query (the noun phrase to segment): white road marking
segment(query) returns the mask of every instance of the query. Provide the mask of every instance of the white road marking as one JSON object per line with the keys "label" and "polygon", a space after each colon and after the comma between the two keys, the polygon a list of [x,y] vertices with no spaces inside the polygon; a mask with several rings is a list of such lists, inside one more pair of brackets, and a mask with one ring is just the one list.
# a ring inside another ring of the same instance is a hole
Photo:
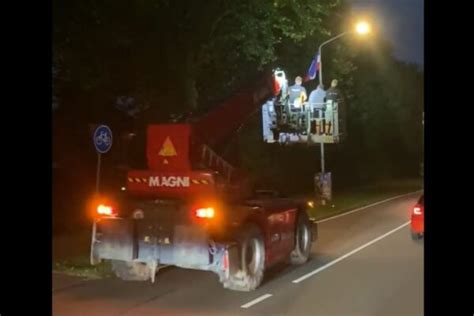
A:
{"label": "white road marking", "polygon": [[267,293],[241,306],[241,308],[245,308],[245,309],[250,307],[272,296],[272,294],[269,294]]}
{"label": "white road marking", "polygon": [[342,260],[352,255],[386,237],[392,234],[410,224],[410,221],[407,222],[388,232],[359,247],[340,257],[330,262],[307,274],[302,276],[299,278],[292,281],[291,282],[296,284],[320,272]]}
{"label": "white road marking", "polygon": [[417,193],[422,192],[422,190],[418,190],[420,191],[416,191],[409,193],[389,198],[375,203],[368,205],[340,214],[327,218],[317,221],[317,223],[320,223],[331,220],[356,212],[375,206],[389,201],[403,197]]}

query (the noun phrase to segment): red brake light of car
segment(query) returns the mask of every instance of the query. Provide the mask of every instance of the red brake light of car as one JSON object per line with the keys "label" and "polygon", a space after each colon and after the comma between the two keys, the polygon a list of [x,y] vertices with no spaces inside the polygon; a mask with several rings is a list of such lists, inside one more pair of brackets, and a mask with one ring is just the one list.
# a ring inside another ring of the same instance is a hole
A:
{"label": "red brake light of car", "polygon": [[416,205],[413,209],[413,214],[417,215],[421,215],[422,213],[422,207],[418,205]]}
{"label": "red brake light of car", "polygon": [[116,215],[115,210],[110,206],[102,204],[100,204],[97,208],[97,212],[99,215],[112,216]]}
{"label": "red brake light of car", "polygon": [[195,216],[199,218],[213,218],[215,214],[214,208],[210,207],[206,208],[199,208],[195,210]]}

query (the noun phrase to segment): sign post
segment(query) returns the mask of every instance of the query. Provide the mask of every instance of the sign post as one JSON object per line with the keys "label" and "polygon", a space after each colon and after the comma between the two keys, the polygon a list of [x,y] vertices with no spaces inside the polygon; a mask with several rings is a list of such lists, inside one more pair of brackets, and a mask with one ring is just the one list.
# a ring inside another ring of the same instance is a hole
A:
{"label": "sign post", "polygon": [[[99,125],[96,129],[93,136],[93,143],[98,155],[96,177],[96,194],[99,194],[100,177],[101,161],[101,155],[108,152],[112,146],[113,138],[111,129],[106,125]],[[94,259],[93,246],[96,241],[96,225],[97,221],[95,218],[93,222],[91,246],[90,261],[92,265],[99,263]]]}
{"label": "sign post", "polygon": [[333,200],[332,199],[332,179],[331,172],[328,172],[324,173],[316,173],[314,180],[315,181],[316,197],[320,199],[322,205],[323,205],[327,204],[324,202]]}
{"label": "sign post", "polygon": [[97,165],[96,178],[96,193],[99,193],[100,179],[101,159],[101,155],[108,152],[112,146],[113,138],[112,132],[110,128],[106,125],[99,125],[96,129],[93,136],[93,142],[98,155]]}

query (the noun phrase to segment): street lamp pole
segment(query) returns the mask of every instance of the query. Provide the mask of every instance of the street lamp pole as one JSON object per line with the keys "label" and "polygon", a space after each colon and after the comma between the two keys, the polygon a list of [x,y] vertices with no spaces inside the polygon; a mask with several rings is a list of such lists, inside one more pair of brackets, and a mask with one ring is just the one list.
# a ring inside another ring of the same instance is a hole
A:
{"label": "street lamp pole", "polygon": [[[353,33],[350,31],[346,31],[324,42],[319,46],[318,50],[318,54],[320,59],[319,70],[319,83],[323,85],[322,66],[322,47],[339,38],[350,33]],[[322,177],[325,172],[325,168],[324,151],[324,143],[322,140],[320,144],[321,156],[321,175]]]}
{"label": "street lamp pole", "polygon": [[[355,29],[353,30],[343,32],[327,40],[320,45],[318,49],[319,63],[319,82],[322,86],[323,83],[322,68],[322,47],[348,34],[357,33],[362,35],[366,34],[370,32],[370,26],[367,22],[361,21],[355,25]],[[323,179],[325,172],[324,148],[324,142],[322,141],[320,142],[321,158],[321,180],[320,178],[321,188],[322,188]],[[323,197],[322,204],[325,205],[325,201]]]}
{"label": "street lamp pole", "polygon": [[322,51],[322,47],[332,42],[337,39],[350,33],[353,33],[353,31],[346,31],[334,37],[329,39],[321,44],[319,47],[318,52],[320,60],[319,71],[319,83],[322,84],[323,84],[322,67],[322,54],[321,56]]}

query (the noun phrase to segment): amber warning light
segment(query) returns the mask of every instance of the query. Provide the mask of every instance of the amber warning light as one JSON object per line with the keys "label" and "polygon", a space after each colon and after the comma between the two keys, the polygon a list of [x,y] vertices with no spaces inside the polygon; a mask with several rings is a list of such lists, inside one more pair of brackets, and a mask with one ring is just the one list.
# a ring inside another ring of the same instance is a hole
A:
{"label": "amber warning light", "polygon": [[100,215],[111,216],[115,215],[114,209],[110,206],[104,205],[105,204],[100,204],[97,208],[97,213]]}
{"label": "amber warning light", "polygon": [[196,209],[195,213],[196,217],[201,218],[213,218],[215,214],[214,208],[210,207],[206,208],[200,208]]}

